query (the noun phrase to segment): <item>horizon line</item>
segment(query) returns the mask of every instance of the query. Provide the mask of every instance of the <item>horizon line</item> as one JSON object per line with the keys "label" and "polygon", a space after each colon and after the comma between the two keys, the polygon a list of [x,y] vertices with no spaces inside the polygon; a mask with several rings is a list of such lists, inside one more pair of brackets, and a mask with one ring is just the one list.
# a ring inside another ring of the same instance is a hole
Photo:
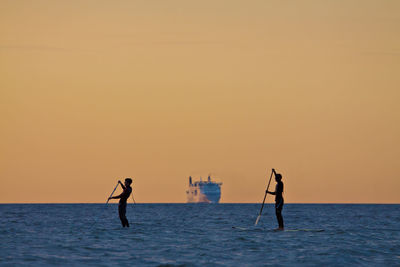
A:
{"label": "horizon line", "polygon": [[[364,205],[368,204],[373,205],[400,205],[400,203],[388,202],[289,202],[284,205],[291,204],[307,204],[314,205],[312,204],[327,205],[331,204],[336,205]],[[15,205],[21,204],[25,205],[30,204],[72,204],[108,204],[115,205],[119,203],[90,202],[0,202],[0,205],[8,205],[8,204],[12,205],[17,204]],[[192,205],[203,204],[215,205],[224,204],[262,204],[259,202],[234,202],[212,203],[198,203],[176,202],[142,202],[138,203],[126,203],[135,205],[140,204],[194,204]],[[274,205],[274,203],[264,203],[267,205],[269,204]]]}

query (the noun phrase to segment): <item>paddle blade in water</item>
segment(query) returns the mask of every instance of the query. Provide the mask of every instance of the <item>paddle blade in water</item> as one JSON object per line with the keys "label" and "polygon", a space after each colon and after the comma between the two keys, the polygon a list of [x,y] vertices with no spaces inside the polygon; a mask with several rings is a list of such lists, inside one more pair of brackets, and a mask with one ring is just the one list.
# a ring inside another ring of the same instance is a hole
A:
{"label": "paddle blade in water", "polygon": [[258,216],[255,222],[255,227],[257,225],[261,216],[262,215],[258,215]]}

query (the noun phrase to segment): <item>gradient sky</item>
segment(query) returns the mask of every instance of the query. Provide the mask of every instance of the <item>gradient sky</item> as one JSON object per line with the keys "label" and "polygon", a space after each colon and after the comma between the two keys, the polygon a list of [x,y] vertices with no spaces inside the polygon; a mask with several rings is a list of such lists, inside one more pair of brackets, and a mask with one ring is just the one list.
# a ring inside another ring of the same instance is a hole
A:
{"label": "gradient sky", "polygon": [[206,178],[210,172],[217,181],[223,182],[221,202],[262,202],[271,167],[283,174],[286,202],[385,203],[400,203],[400,1],[371,0],[239,1],[100,1],[25,1],[1,0],[0,5],[0,203],[73,202],[105,202],[119,178],[133,177],[136,202],[186,202],[187,176]]}

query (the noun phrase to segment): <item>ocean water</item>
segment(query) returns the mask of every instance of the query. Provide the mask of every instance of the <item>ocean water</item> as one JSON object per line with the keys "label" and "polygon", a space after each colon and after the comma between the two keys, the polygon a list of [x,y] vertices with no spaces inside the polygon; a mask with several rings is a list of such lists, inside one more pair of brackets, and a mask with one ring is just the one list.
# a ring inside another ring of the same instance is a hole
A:
{"label": "ocean water", "polygon": [[80,265],[159,266],[251,266],[284,265],[324,266],[365,265],[400,266],[400,205],[350,205],[322,204],[285,204],[283,211],[286,229],[323,229],[323,232],[301,231],[272,231],[277,225],[272,204],[266,205],[259,224],[253,227],[261,204],[128,204],[127,216],[131,224],[131,228],[121,228],[116,204],[3,204],[0,207],[0,266],[26,265],[30,266],[47,265],[61,265],[76,266]]}

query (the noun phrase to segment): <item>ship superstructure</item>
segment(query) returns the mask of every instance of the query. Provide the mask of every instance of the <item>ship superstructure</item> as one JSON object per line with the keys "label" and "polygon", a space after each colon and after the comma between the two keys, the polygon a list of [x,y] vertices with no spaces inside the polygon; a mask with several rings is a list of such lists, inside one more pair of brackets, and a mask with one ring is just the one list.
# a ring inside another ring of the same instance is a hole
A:
{"label": "ship superstructure", "polygon": [[187,196],[187,203],[219,203],[221,195],[221,187],[222,183],[218,183],[211,181],[210,175],[205,183],[200,177],[200,181],[192,182],[192,178],[190,175],[189,180],[189,188],[186,192]]}

